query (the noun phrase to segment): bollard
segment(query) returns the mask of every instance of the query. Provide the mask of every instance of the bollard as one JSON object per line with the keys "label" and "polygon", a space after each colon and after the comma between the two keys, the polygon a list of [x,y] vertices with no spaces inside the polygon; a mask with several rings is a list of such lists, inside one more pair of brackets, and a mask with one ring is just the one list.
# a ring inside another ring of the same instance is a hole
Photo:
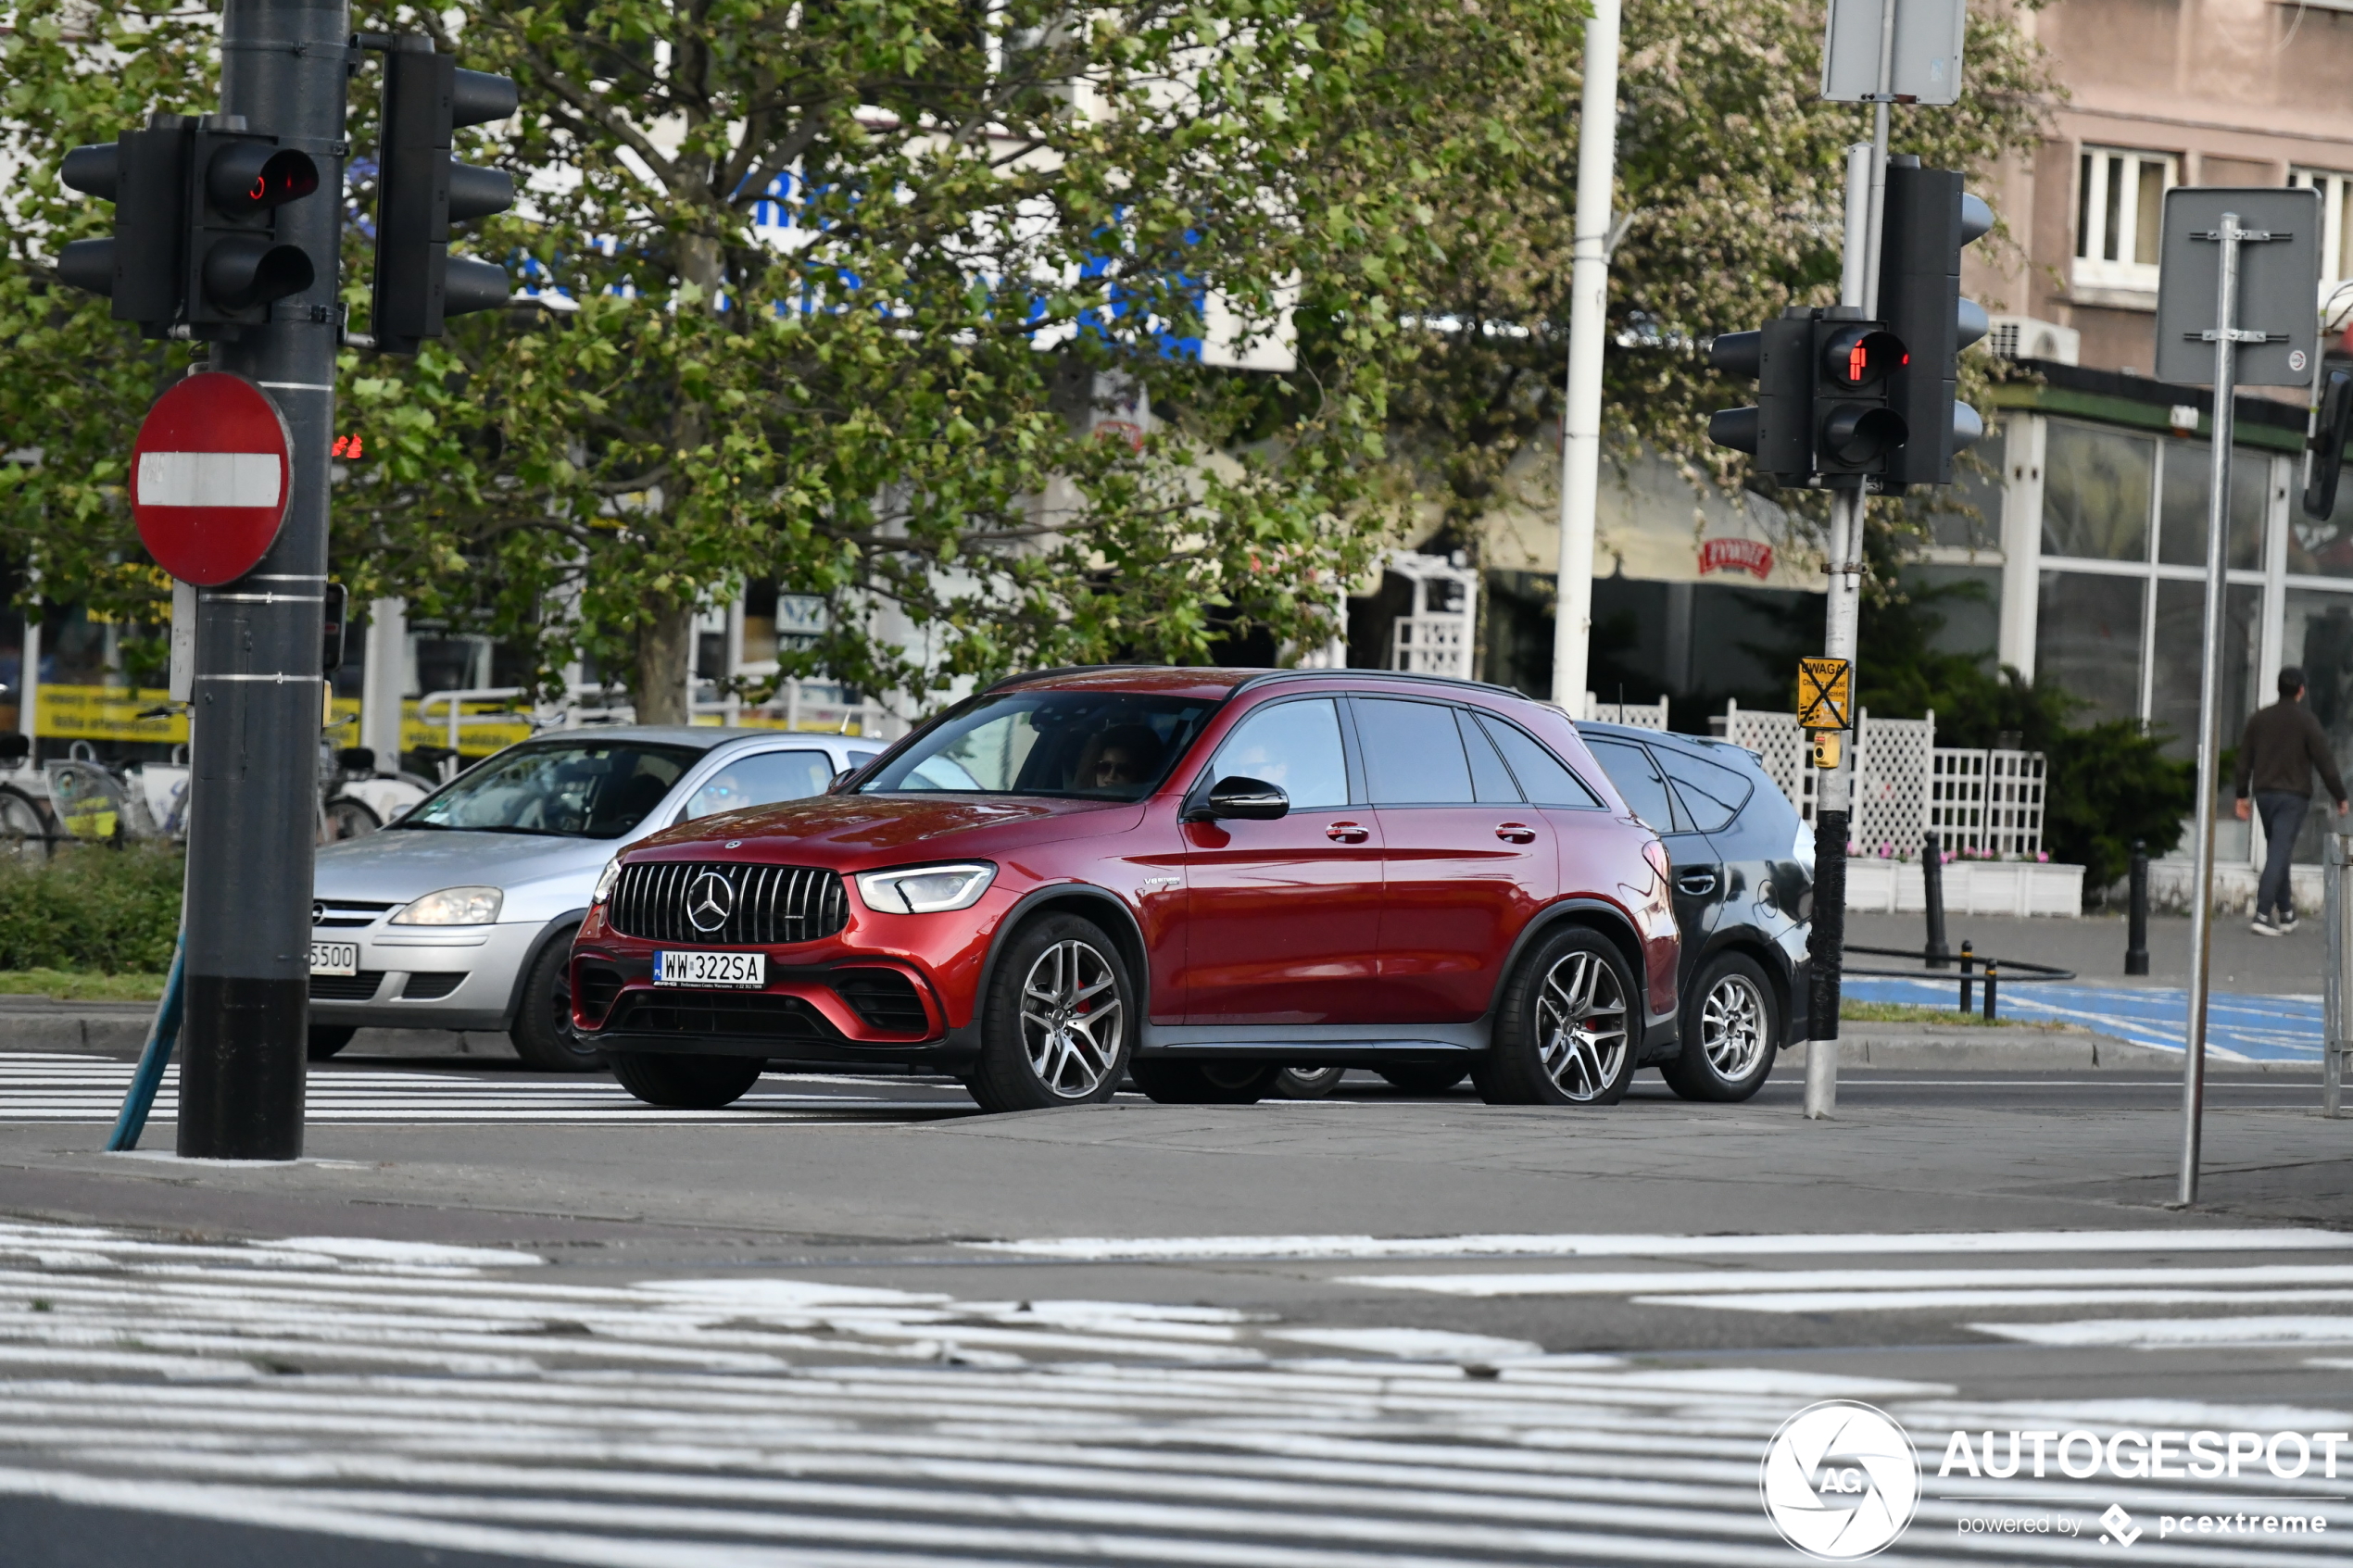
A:
{"label": "bollard", "polygon": [[1971,1010],[1973,992],[1972,975],[1974,963],[1972,944],[1966,939],[1960,944],[1959,958],[1960,972],[1958,1010],[1965,1014]]}
{"label": "bollard", "polygon": [[2148,934],[2149,863],[2144,841],[2135,839],[2130,863],[2128,922],[2128,948],[2125,956],[2124,973],[2129,976],[2145,976],[2149,973]]}
{"label": "bollard", "polygon": [[1946,942],[1945,914],[1942,884],[1941,841],[1935,833],[1922,835],[1922,867],[1925,901],[1926,939],[1926,968],[1942,971],[1951,962],[1951,957]]}
{"label": "bollard", "polygon": [[1984,972],[1983,1003],[1983,1019],[1990,1023],[1996,1020],[1997,965],[1995,961],[1989,959],[1986,963]]}

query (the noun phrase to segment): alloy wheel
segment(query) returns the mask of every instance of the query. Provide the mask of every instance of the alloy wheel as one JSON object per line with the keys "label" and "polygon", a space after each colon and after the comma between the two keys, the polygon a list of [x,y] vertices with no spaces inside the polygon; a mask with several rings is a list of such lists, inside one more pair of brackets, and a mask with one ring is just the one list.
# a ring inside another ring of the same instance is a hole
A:
{"label": "alloy wheel", "polygon": [[1120,1055],[1124,1012],[1115,972],[1103,954],[1083,940],[1053,942],[1039,954],[1024,980],[1021,996],[1022,1041],[1028,1063],[1038,1081],[1058,1098],[1077,1099],[1093,1094]]}
{"label": "alloy wheel", "polygon": [[1568,1100],[1584,1103],[1597,1098],[1620,1076],[1629,1048],[1626,999],[1614,970],[1595,953],[1572,950],[1547,972],[1539,992],[1537,1013],[1540,1066],[1545,1074]]}
{"label": "alloy wheel", "polygon": [[1739,1083],[1754,1071],[1766,1044],[1766,1009],[1764,1000],[1749,978],[1737,973],[1725,975],[1708,993],[1702,1007],[1701,1043],[1711,1069],[1727,1083]]}

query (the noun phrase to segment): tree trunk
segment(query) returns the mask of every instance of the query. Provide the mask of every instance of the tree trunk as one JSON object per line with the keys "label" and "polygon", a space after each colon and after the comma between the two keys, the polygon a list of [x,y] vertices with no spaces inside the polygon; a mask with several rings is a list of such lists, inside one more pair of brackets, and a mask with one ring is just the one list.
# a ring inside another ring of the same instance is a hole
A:
{"label": "tree trunk", "polygon": [[687,688],[694,642],[694,616],[691,607],[681,607],[665,598],[649,605],[650,618],[637,627],[635,633],[635,658],[630,691],[637,723],[683,725],[691,721]]}

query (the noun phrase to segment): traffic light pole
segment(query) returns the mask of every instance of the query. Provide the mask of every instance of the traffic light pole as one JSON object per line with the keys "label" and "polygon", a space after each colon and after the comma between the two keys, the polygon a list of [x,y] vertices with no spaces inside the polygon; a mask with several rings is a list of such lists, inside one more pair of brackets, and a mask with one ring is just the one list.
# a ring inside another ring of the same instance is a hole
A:
{"label": "traffic light pole", "polygon": [[220,112],[308,155],[317,163],[322,199],[288,204],[279,220],[279,237],[310,256],[313,286],[270,306],[268,322],[212,345],[210,366],[257,382],[279,406],[292,437],[290,501],[277,540],[253,572],[200,594],[192,713],[192,775],[186,925],[186,1001],[177,1147],[182,1157],[289,1160],[302,1153],[318,746],[323,705],[320,654],[327,557],[330,454],[338,327],[338,227],[341,220],[348,19],[346,5],[272,0],[227,0],[222,19]]}

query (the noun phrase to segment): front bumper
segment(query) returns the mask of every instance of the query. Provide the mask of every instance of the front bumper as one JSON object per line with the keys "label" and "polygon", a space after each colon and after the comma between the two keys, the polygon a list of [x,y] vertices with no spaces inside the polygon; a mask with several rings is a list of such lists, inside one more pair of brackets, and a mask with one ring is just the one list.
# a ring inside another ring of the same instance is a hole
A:
{"label": "front bumper", "polygon": [[313,977],[310,985],[310,1013],[313,1023],[336,1026],[496,1031],[510,1027],[518,980],[547,926],[536,922],[442,929],[376,926],[358,930],[321,929],[319,940],[356,940],[360,949],[357,979]]}

